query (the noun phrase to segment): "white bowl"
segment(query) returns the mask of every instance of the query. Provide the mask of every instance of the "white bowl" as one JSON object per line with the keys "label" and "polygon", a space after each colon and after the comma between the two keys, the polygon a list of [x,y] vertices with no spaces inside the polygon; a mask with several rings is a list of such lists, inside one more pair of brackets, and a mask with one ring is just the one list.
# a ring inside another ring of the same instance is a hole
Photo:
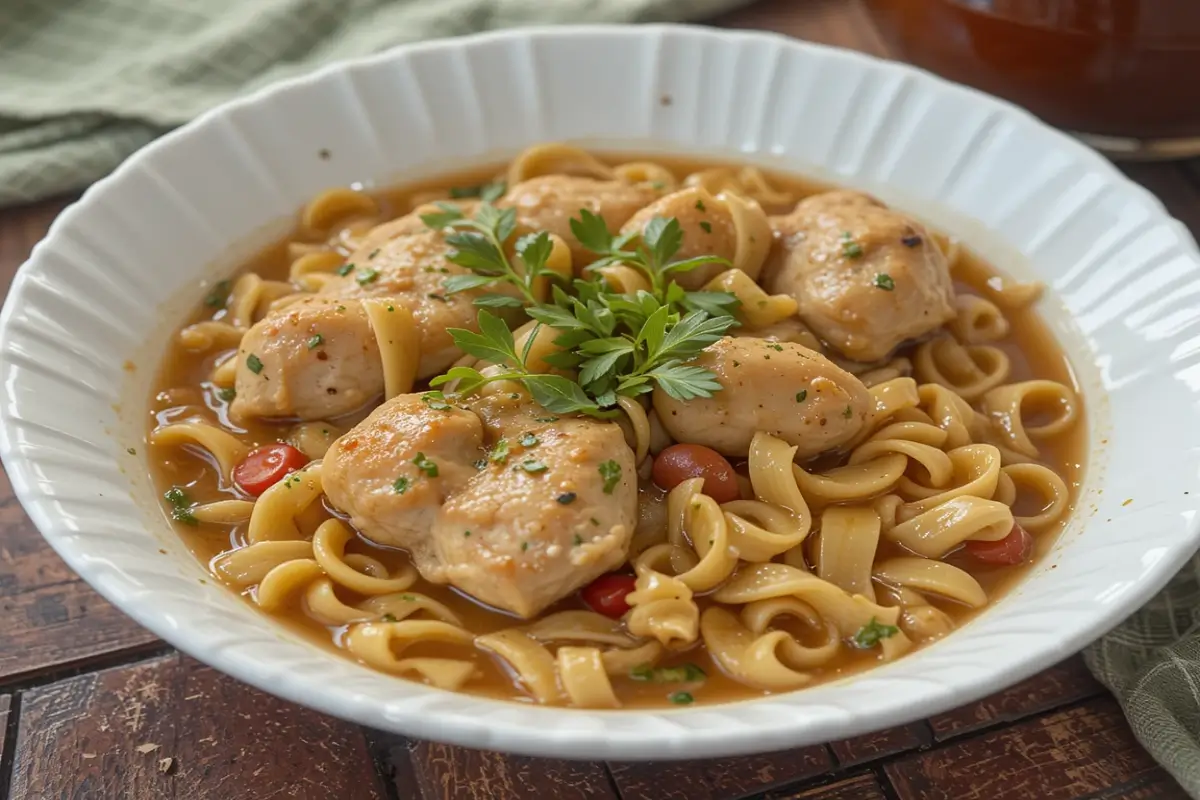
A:
{"label": "white bowl", "polygon": [[[41,532],[69,565],[110,601],[174,646],[265,691],[376,728],[462,744],[545,756],[636,759],[733,755],[832,740],[931,715],[1009,685],[1073,653],[1148,599],[1197,547],[1195,504],[1188,496],[1200,467],[1200,427],[1194,419],[1198,391],[1200,254],[1188,233],[1149,195],[1092,152],[1012,106],[903,66],[771,35],[658,26],[520,30],[405,47],[294,80],[215,110],[139,152],[63,214],[20,271],[0,316],[1,454],[16,493]],[[286,230],[299,206],[324,187],[358,181],[384,184],[510,156],[525,145],[546,140],[578,140],[610,149],[682,151],[744,159],[868,190],[956,235],[1016,277],[1042,279],[1052,287],[1040,307],[1070,355],[1086,395],[1091,448],[1078,510],[1054,550],[1019,587],[943,642],[859,676],[801,691],[726,705],[666,710],[601,712],[537,707],[445,692],[373,672],[299,638],[210,580],[169,527],[141,453],[148,392],[169,332],[198,296],[197,282],[228,272],[240,257]]]}

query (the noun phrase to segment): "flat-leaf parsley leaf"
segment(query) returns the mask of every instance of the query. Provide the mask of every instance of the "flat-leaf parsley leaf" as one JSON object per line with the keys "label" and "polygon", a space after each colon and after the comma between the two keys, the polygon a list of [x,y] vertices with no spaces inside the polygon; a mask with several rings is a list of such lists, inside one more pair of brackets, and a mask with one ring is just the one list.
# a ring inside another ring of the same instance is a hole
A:
{"label": "flat-leaf parsley leaf", "polygon": [[603,492],[606,494],[612,494],[617,484],[621,480],[622,470],[619,464],[613,460],[607,460],[599,465],[598,470],[600,475],[603,480]]}
{"label": "flat-leaf parsley leaf", "polygon": [[418,452],[411,462],[425,475],[432,478],[438,477],[439,473],[437,464],[431,460],[422,452]]}
{"label": "flat-leaf parsley leaf", "polygon": [[859,629],[852,638],[853,645],[861,649],[868,649],[877,645],[883,640],[899,633],[899,628],[893,625],[879,623],[876,618],[872,616],[868,624]]}

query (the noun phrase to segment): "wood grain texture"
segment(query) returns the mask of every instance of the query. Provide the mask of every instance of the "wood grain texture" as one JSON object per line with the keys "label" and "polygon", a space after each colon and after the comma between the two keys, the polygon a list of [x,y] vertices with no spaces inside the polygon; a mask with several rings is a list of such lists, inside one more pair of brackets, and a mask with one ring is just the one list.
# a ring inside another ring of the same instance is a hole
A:
{"label": "wood grain texture", "polygon": [[1139,747],[1112,697],[1100,697],[1076,707],[1033,719],[983,736],[965,739],[929,752],[909,756],[887,764],[885,769],[900,800],[1081,800],[1085,798],[1125,798],[1133,796],[1157,800],[1183,800],[1187,797],[1173,780]]}
{"label": "wood grain texture", "polygon": [[919,748],[928,745],[933,738],[928,725],[922,721],[884,730],[830,743],[830,747],[840,767],[847,768]]}
{"label": "wood grain texture", "polygon": [[769,796],[770,800],[887,800],[887,796],[879,780],[873,774],[864,774],[822,786],[789,792],[773,793]]}
{"label": "wood grain texture", "polygon": [[386,796],[378,782],[362,731],[355,727],[275,699],[178,654],[128,666],[86,674],[33,689],[23,695],[11,788],[13,798],[89,797],[155,800],[174,798],[225,800],[234,797],[336,797],[342,800],[382,800]]}
{"label": "wood grain texture", "polygon": [[815,42],[836,45],[879,55],[884,54],[884,46],[862,5],[860,0],[765,0],[735,11],[718,18],[714,23],[723,27],[768,30]]}
{"label": "wood grain texture", "polygon": [[1076,656],[1007,689],[977,702],[931,718],[928,723],[938,741],[1000,723],[1013,721],[1074,702],[1103,694],[1105,690],[1089,673],[1081,658]]}
{"label": "wood grain texture", "polygon": [[833,761],[826,747],[817,746],[747,757],[673,762],[609,762],[609,768],[622,800],[731,800],[781,787],[822,774],[833,768]]}
{"label": "wood grain texture", "polygon": [[423,800],[579,800],[618,800],[603,763],[527,758],[421,741],[409,744],[399,743],[391,748],[390,757],[395,769],[393,776],[397,798],[419,797]]}
{"label": "wood grain texture", "polygon": [[[145,650],[158,645],[154,637],[98,596],[64,564],[37,532],[14,497],[7,477],[0,471],[0,684],[29,678],[45,671],[84,664],[93,659],[127,651]],[[21,208],[9,209],[0,214],[0,284],[6,294],[15,272],[59,212],[70,199],[52,200]]]}
{"label": "wood grain texture", "polygon": [[[0,470],[0,686],[15,680],[24,680],[47,671],[84,664],[91,660],[126,651],[146,650],[158,646],[157,639],[95,593],[64,564],[35,529],[13,494],[7,476]],[[0,243],[4,242],[6,227],[0,217]]]}
{"label": "wood grain texture", "polygon": [[8,741],[9,714],[11,706],[11,696],[7,695],[0,695],[0,790],[4,789],[3,784],[4,766],[9,756]]}

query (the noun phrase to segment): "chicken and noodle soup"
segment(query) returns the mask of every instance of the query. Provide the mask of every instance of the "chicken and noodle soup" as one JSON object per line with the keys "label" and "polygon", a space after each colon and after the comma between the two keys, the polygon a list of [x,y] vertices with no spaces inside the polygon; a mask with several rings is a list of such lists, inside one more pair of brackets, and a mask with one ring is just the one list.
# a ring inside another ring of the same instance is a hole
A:
{"label": "chicken and noodle soup", "polygon": [[373,194],[333,188],[304,207],[292,234],[213,287],[170,345],[151,404],[150,453],[166,509],[189,546],[217,578],[254,606],[369,667],[445,689],[544,704],[593,708],[704,703],[792,690],[897,658],[951,633],[1004,591],[1052,541],[1074,504],[1083,446],[1083,409],[1066,361],[1031,308],[1041,287],[1009,281],[951,240],[862,193],[820,187],[744,165],[608,158],[561,144],[531,147],[505,167]]}

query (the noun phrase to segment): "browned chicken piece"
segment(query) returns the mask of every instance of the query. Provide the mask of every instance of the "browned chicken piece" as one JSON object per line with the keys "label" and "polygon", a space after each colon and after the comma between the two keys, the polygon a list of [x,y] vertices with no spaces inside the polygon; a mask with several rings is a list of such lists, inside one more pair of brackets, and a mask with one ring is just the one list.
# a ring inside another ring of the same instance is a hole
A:
{"label": "browned chicken piece", "polygon": [[516,208],[518,223],[523,229],[553,233],[564,239],[570,248],[576,272],[599,257],[579,244],[570,230],[570,219],[579,217],[580,208],[602,216],[610,231],[616,232],[636,212],[656,198],[658,193],[647,186],[561,175],[546,175],[526,180],[510,188],[497,205]]}
{"label": "browned chicken piece", "polygon": [[434,523],[432,535],[441,545],[448,582],[489,604],[528,617],[625,562],[637,518],[637,479],[633,453],[618,425],[580,417],[555,419],[541,407],[505,396],[474,404],[484,420],[493,454],[502,440],[510,455],[501,462],[491,458],[467,490],[449,497]]}
{"label": "browned chicken piece", "polygon": [[[446,260],[450,249],[440,232],[427,230],[391,239],[370,241],[348,258],[344,276],[335,276],[314,296],[270,313],[246,332],[237,359],[236,396],[230,412],[237,418],[268,417],[323,419],[350,412],[383,393],[384,379],[375,335],[360,301],[366,298],[380,298],[411,311],[419,339],[420,357],[417,378],[425,378],[441,373],[461,355],[447,329],[456,327],[477,330],[475,298],[488,291],[508,291],[502,287],[489,287],[445,295],[446,278],[471,272]],[[252,354],[261,362],[261,371],[255,372],[247,358]]]}
{"label": "browned chicken piece", "polygon": [[[701,256],[715,255],[731,262],[735,259],[737,244],[737,230],[732,216],[723,202],[718,201],[703,188],[686,188],[660,198],[639,211],[622,226],[622,233],[641,232],[654,217],[674,218],[678,221],[683,235],[681,247],[672,260],[683,260]],[[687,290],[697,290],[714,277],[730,267],[717,264],[708,264],[686,272],[674,273],[673,279]]]}
{"label": "browned chicken piece", "polygon": [[360,304],[343,302],[335,298],[313,297],[300,300],[276,312],[251,327],[242,338],[237,355],[236,394],[229,411],[235,419],[259,417],[294,417],[302,419],[320,419],[350,413],[383,392],[383,376],[379,350],[367,316]]}
{"label": "browned chicken piece", "polygon": [[[357,249],[359,253],[364,252],[368,254],[391,240],[406,236],[427,233],[430,229],[421,218],[424,215],[444,212],[442,208],[430,202],[416,208],[408,214],[378,225],[371,229],[362,240]],[[448,205],[458,208],[465,217],[471,217],[476,213],[480,204],[475,200],[447,200],[437,202],[442,206]]]}
{"label": "browned chicken piece", "polygon": [[473,274],[469,269],[450,262],[447,257],[453,248],[447,244],[441,231],[426,231],[390,240],[375,247],[364,246],[350,256],[347,263],[354,266],[344,277],[335,278],[322,288],[321,294],[347,299],[384,298],[404,305],[412,313],[419,334],[421,358],[417,378],[431,377],[444,371],[461,355],[447,329],[456,327],[476,330],[477,309],[472,302],[486,292],[516,292],[509,287],[498,285],[446,295],[445,281],[451,276]]}
{"label": "browned chicken piece", "polygon": [[584,418],[558,418],[521,396],[499,395],[473,401],[469,407],[434,408],[416,393],[390,399],[329,449],[323,469],[325,491],[332,504],[350,515],[352,523],[371,540],[409,550],[420,573],[430,581],[449,584],[487,604],[528,618],[625,561],[637,518],[637,484],[633,454],[618,425]]}
{"label": "browned chicken piece", "polygon": [[929,233],[917,221],[889,208],[868,195],[851,191],[834,191],[807,197],[789,215],[771,219],[778,243],[764,270],[762,284],[771,293],[789,293],[798,301],[800,318],[823,340],[851,360],[867,362],[883,359],[902,343],[926,335],[954,317],[954,293],[947,261]]}
{"label": "browned chicken piece", "polygon": [[376,543],[406,548],[424,577],[439,583],[446,583],[436,542],[428,535],[438,512],[449,497],[463,490],[478,474],[474,462],[484,456],[484,428],[477,414],[454,406],[434,409],[422,394],[404,394],[385,402],[360,423],[332,444],[322,463],[324,492],[334,506],[350,515],[353,525]]}
{"label": "browned chicken piece", "polygon": [[707,348],[692,364],[712,370],[723,389],[709,397],[680,402],[656,388],[653,395],[654,408],[663,426],[676,441],[705,445],[727,456],[742,457],[747,456],[753,435],[762,430],[797,446],[797,459],[807,458],[848,443],[859,433],[872,406],[871,394],[857,378],[836,366],[826,358],[796,343],[743,337],[725,337]]}

